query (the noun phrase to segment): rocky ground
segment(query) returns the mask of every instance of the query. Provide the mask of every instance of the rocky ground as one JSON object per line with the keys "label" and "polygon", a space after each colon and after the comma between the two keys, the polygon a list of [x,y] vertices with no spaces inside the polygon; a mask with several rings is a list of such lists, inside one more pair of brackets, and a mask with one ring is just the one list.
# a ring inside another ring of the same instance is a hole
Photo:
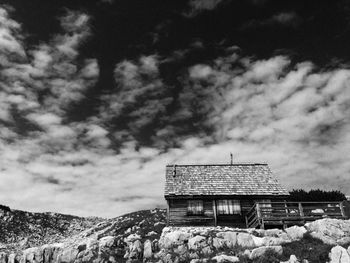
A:
{"label": "rocky ground", "polygon": [[350,220],[322,219],[300,227],[294,226],[285,230],[273,229],[269,230],[241,229],[222,227],[166,227],[166,211],[159,209],[140,211],[112,219],[104,220],[100,218],[82,218],[71,216],[48,213],[42,214],[29,213],[20,211],[5,211],[0,208],[0,263],[83,263],[87,262],[91,263],[144,262],[175,263],[186,262],[196,263],[207,262],[290,262],[325,262],[350,263]]}

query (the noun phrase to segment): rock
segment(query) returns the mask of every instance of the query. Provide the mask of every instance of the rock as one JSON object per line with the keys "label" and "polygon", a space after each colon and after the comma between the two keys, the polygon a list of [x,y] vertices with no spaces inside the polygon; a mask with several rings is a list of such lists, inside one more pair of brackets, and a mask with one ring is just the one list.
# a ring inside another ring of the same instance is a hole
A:
{"label": "rock", "polygon": [[174,252],[177,254],[181,254],[179,255],[185,254],[188,250],[187,251],[187,246],[185,245],[181,245],[179,246],[175,248],[174,247]]}
{"label": "rock", "polygon": [[234,232],[229,231],[225,232],[220,232],[215,235],[223,239],[225,244],[228,248],[232,248],[236,245],[237,239],[237,234]]}
{"label": "rock", "polygon": [[189,239],[188,244],[189,249],[196,250],[201,248],[206,245],[205,241],[206,239],[205,237],[198,235],[194,237]]}
{"label": "rock", "polygon": [[192,235],[189,233],[184,231],[176,230],[169,232],[164,231],[164,229],[161,237],[159,241],[159,244],[160,248],[169,248],[176,245],[180,245],[184,243],[185,239],[187,241]]}
{"label": "rock", "polygon": [[213,253],[212,248],[211,250],[210,246],[205,246],[207,247],[202,248],[201,252],[205,255],[209,255]]}
{"label": "rock", "polygon": [[274,246],[281,245],[291,242],[291,241],[292,240],[283,238],[275,237],[264,237],[263,239],[264,243],[263,241],[263,246]]}
{"label": "rock", "polygon": [[150,231],[152,232],[148,232],[146,235],[147,237],[150,236],[157,235],[158,233],[154,231]]}
{"label": "rock", "polygon": [[248,249],[246,249],[243,253],[243,255],[249,258],[250,258],[251,255],[251,251]]}
{"label": "rock", "polygon": [[299,262],[296,256],[295,255],[291,255],[288,261],[279,262],[282,263],[299,263]]}
{"label": "rock", "polygon": [[130,242],[134,242],[136,240],[140,240],[141,238],[141,236],[137,234],[130,234],[129,236],[124,239],[124,240],[126,243]]}
{"label": "rock", "polygon": [[280,255],[282,255],[283,251],[283,250],[282,246],[265,246],[261,247],[253,249],[250,255],[250,259],[254,259],[260,257],[266,253],[267,251],[271,250],[275,252]]}
{"label": "rock", "polygon": [[252,234],[252,238],[255,245],[253,246],[257,247],[264,246],[266,242],[266,238],[258,237],[257,237],[253,235]]}
{"label": "rock", "polygon": [[16,262],[15,258],[16,260],[16,254],[12,253],[8,256],[8,263],[15,263]]}
{"label": "rock", "polygon": [[304,226],[291,226],[293,227],[286,228],[285,231],[290,239],[293,241],[302,239],[304,235],[307,231]]}
{"label": "rock", "polygon": [[244,248],[250,248],[255,247],[255,244],[251,234],[245,233],[238,233],[237,238],[237,245],[238,245]]}
{"label": "rock", "polygon": [[140,240],[136,240],[136,241],[132,243],[129,245],[128,258],[131,259],[138,259],[142,257],[142,248],[143,250],[142,244]]}
{"label": "rock", "polygon": [[346,237],[341,238],[337,240],[337,244],[340,245],[345,245],[350,243],[350,236],[346,236]]}
{"label": "rock", "polygon": [[214,260],[219,263],[230,262],[239,262],[239,258],[235,256],[219,255],[212,258],[212,260]]}
{"label": "rock", "polygon": [[145,259],[151,258],[153,253],[152,252],[152,242],[149,240],[147,240],[144,242],[143,257]]}
{"label": "rock", "polygon": [[306,230],[312,234],[310,235],[321,240],[325,243],[327,244],[334,245],[338,244],[339,240],[343,239],[342,238],[350,236],[350,220],[345,220],[335,219],[325,218],[327,219],[323,219],[315,221],[305,224]]}
{"label": "rock", "polygon": [[63,250],[59,255],[58,261],[61,263],[67,263],[74,262],[79,252],[77,249],[73,248],[67,248]]}
{"label": "rock", "polygon": [[0,252],[0,263],[7,263],[8,259],[8,257],[7,253],[3,252]]}
{"label": "rock", "polygon": [[350,261],[350,257],[348,253],[345,248],[342,247],[338,245],[332,248],[330,253],[329,254],[330,262],[328,263],[349,263]]}
{"label": "rock", "polygon": [[214,248],[218,250],[224,247],[225,245],[226,244],[224,240],[220,238],[214,237],[212,241],[212,244]]}
{"label": "rock", "polygon": [[115,237],[111,236],[106,236],[102,238],[99,241],[99,247],[103,247],[112,248],[110,247],[114,246],[115,241]]}

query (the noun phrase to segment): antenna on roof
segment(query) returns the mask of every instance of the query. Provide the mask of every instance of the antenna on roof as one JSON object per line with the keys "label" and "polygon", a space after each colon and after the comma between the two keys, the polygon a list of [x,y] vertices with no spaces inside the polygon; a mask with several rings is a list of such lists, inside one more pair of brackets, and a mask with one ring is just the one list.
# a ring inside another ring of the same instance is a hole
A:
{"label": "antenna on roof", "polygon": [[230,153],[231,165],[233,165],[233,155],[234,154]]}

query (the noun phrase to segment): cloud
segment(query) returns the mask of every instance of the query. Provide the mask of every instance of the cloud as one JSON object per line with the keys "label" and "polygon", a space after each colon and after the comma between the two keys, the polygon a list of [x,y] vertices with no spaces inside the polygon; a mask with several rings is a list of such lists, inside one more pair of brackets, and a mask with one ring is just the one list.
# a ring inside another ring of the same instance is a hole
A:
{"label": "cloud", "polygon": [[190,10],[187,11],[183,14],[188,17],[193,17],[199,14],[204,11],[208,11],[213,10],[218,6],[224,2],[226,1],[224,0],[190,0],[189,3]]}
{"label": "cloud", "polygon": [[[80,47],[92,34],[89,14],[68,10],[64,16],[58,18],[61,24],[61,32],[53,35],[48,41],[32,46],[27,46],[24,32],[20,24],[10,18],[10,12],[0,8],[2,14],[0,27],[14,44],[14,49],[6,48],[6,40],[0,56],[1,69],[0,96],[0,170],[2,174],[0,186],[0,200],[14,208],[35,211],[55,211],[85,216],[92,215],[111,217],[141,209],[166,206],[163,197],[165,165],[169,163],[229,163],[229,152],[234,152],[234,160],[238,162],[268,162],[281,180],[289,188],[312,188],[319,187],[350,192],[346,177],[350,170],[347,158],[350,154],[349,91],[350,72],[347,68],[321,69],[309,61],[294,62],[287,56],[275,56],[263,59],[240,55],[236,48],[230,48],[214,59],[185,66],[172,77],[178,82],[172,83],[165,79],[164,66],[177,58],[164,57],[158,54],[142,54],[137,57],[116,62],[114,69],[115,87],[97,98],[102,102],[96,113],[82,120],[72,120],[69,109],[74,105],[78,108],[82,100],[95,85],[99,77],[99,66],[94,57],[80,58]],[[280,13],[271,18],[277,23],[289,23],[290,16]],[[221,3],[215,1],[202,3],[201,10],[215,9]],[[182,58],[191,52],[187,49],[174,51]]]}
{"label": "cloud", "polygon": [[280,12],[268,18],[259,20],[255,19],[253,19],[249,21],[244,23],[240,28],[242,30],[255,29],[263,27],[280,26],[278,27],[296,28],[300,26],[302,24],[303,20],[297,13],[293,12]]}

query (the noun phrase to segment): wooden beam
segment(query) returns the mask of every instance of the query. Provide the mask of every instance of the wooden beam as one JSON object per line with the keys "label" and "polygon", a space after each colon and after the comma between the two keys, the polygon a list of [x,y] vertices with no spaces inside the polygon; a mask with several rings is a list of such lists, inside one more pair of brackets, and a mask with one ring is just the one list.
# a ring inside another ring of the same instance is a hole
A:
{"label": "wooden beam", "polygon": [[299,212],[301,217],[304,217],[304,214],[302,205],[299,201],[298,206]]}
{"label": "wooden beam", "polygon": [[169,205],[169,200],[167,200],[167,225],[169,225],[169,224],[170,210],[169,212],[170,209],[170,205],[169,207],[170,203]]}
{"label": "wooden beam", "polygon": [[214,219],[214,223],[216,227],[217,225],[217,213],[216,204],[216,200],[213,200],[213,205]]}
{"label": "wooden beam", "polygon": [[341,215],[344,217],[346,217],[343,204],[343,201],[339,203],[340,207]]}

